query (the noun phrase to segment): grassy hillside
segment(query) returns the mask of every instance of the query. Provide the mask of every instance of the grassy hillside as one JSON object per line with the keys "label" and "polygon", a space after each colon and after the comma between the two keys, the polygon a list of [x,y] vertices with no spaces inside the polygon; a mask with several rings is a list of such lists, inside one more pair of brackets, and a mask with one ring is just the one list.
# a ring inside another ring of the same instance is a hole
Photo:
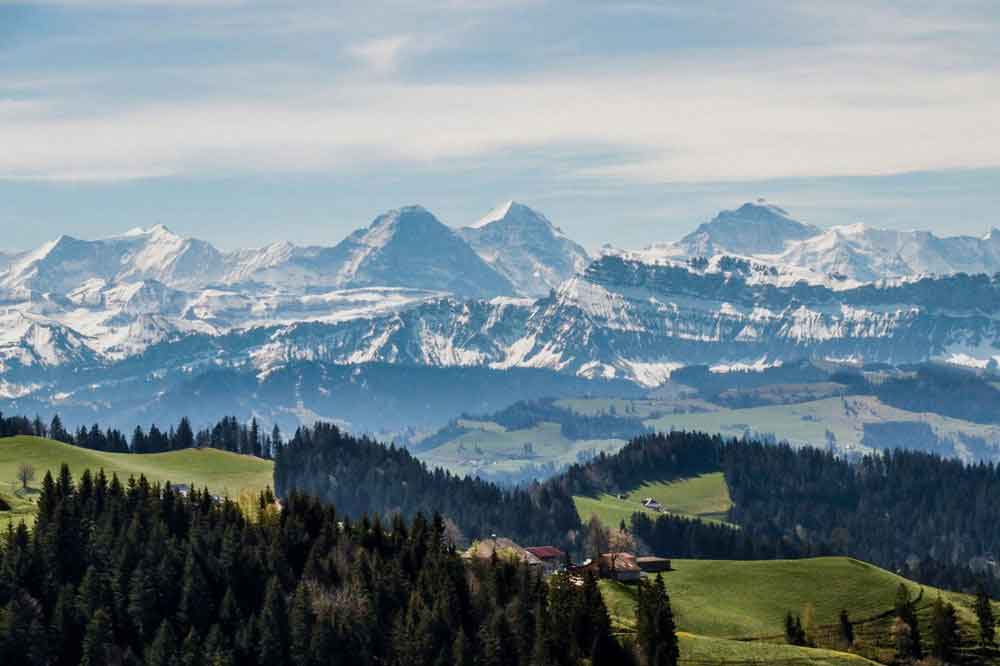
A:
{"label": "grassy hillside", "polygon": [[524,469],[541,464],[551,463],[559,467],[577,462],[581,452],[616,452],[626,444],[624,439],[591,440],[570,440],[563,436],[559,424],[545,422],[531,428],[516,430],[509,430],[492,421],[462,420],[457,425],[466,430],[462,434],[428,451],[418,454],[419,458],[431,466],[446,469],[456,474],[488,477],[497,474],[515,474]]}
{"label": "grassy hillside", "polygon": [[[753,655],[753,650],[768,651],[767,643],[782,642],[785,613],[803,614],[811,606],[817,628],[817,641],[821,646],[834,647],[836,642],[835,626],[840,610],[847,610],[856,627],[861,652],[872,656],[878,653],[874,645],[876,639],[887,651],[890,618],[878,617],[893,609],[897,587],[902,582],[909,587],[913,596],[921,595],[917,612],[924,623],[928,621],[930,605],[939,593],[869,564],[848,558],[823,558],[753,562],[737,561],[674,560],[675,571],[664,574],[679,630],[688,633],[686,658],[710,656],[714,659],[769,659],[767,655]],[[634,630],[635,586],[601,580],[601,588],[615,625],[625,632]],[[966,640],[974,641],[976,623],[971,596],[942,591],[943,596],[956,606]],[[819,661],[811,663],[864,663],[833,655],[846,661]]]}
{"label": "grassy hillside", "polygon": [[725,664],[729,663],[752,664],[781,664],[785,666],[869,666],[877,663],[854,654],[824,649],[816,649],[772,643],[736,641],[684,633],[680,633],[679,638],[681,657],[681,664]]}
{"label": "grassy hillside", "polygon": [[655,517],[656,512],[646,510],[640,503],[645,497],[654,497],[669,513],[711,520],[724,520],[732,503],[724,475],[719,472],[671,482],[653,481],[646,482],[630,490],[623,499],[605,493],[597,497],[575,496],[574,500],[581,518],[585,523],[594,514],[606,525],[617,526],[622,519],[628,523],[632,513],[640,511]]}
{"label": "grassy hillside", "polygon": [[[672,563],[676,570],[665,575],[679,629],[696,634],[732,638],[740,638],[783,634],[783,619],[787,612],[800,613],[807,604],[814,605],[816,622],[822,625],[836,622],[840,610],[847,608],[853,619],[860,620],[893,608],[897,585],[904,581],[911,586],[914,595],[919,594],[919,586],[877,567],[848,558],[833,557],[802,560],[747,561],[676,560]],[[623,624],[631,622],[634,588],[605,581],[604,585]]]}
{"label": "grassy hillside", "polygon": [[14,478],[20,463],[29,463],[35,468],[36,478],[29,484],[36,492],[47,470],[56,474],[63,463],[67,463],[76,478],[86,469],[97,470],[103,468],[108,476],[115,472],[123,482],[130,476],[144,475],[151,481],[194,484],[197,488],[207,487],[214,493],[236,497],[242,490],[247,489],[255,492],[273,484],[273,462],[213,449],[196,449],[158,454],[137,455],[96,452],[45,439],[33,437],[0,438],[0,494],[12,499],[16,511],[0,513],[0,527],[5,527],[6,521],[29,517],[33,514],[32,491],[24,492]]}

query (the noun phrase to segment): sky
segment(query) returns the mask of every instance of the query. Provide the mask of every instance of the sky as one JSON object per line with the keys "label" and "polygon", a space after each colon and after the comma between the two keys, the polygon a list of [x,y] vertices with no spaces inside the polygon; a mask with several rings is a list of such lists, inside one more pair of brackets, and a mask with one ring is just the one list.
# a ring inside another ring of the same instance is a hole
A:
{"label": "sky", "polygon": [[390,208],[419,202],[453,227],[471,223],[504,200],[515,199],[535,207],[587,247],[637,247],[679,237],[721,210],[761,196],[818,226],[860,222],[882,227],[980,235],[1000,222],[1000,5],[992,0],[891,2],[863,1],[546,2],[529,0],[426,0],[415,2],[308,0],[0,0],[0,252],[29,248],[64,233],[89,239],[157,223],[230,249],[286,240],[301,244],[331,244]]}

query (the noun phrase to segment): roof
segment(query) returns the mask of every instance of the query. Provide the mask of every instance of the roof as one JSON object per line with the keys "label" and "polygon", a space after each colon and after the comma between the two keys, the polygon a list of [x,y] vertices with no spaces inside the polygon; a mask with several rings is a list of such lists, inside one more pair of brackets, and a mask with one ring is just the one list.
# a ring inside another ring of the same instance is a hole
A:
{"label": "roof", "polygon": [[538,558],[543,560],[550,559],[561,559],[565,557],[565,553],[556,547],[550,546],[535,546],[524,549]]}
{"label": "roof", "polygon": [[641,564],[644,563],[669,563],[671,559],[654,556],[641,556],[636,558],[636,561]]}
{"label": "roof", "polygon": [[601,555],[602,565],[613,569],[618,572],[641,571],[633,554],[624,552],[618,553],[606,553]]}

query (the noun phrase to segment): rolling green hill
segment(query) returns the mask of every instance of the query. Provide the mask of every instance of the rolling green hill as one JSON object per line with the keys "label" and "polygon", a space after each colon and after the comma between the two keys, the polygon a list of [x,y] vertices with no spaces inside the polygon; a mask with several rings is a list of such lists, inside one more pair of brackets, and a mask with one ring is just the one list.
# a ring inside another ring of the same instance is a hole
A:
{"label": "rolling green hill", "polygon": [[[663,574],[679,630],[689,635],[682,643],[685,658],[708,657],[723,660],[754,659],[777,659],[779,655],[768,656],[754,653],[773,649],[764,645],[783,642],[783,621],[786,613],[801,614],[811,606],[817,628],[815,641],[822,647],[836,648],[835,624],[841,609],[848,611],[861,644],[858,651],[870,657],[876,654],[875,639],[887,650],[890,618],[879,617],[893,610],[897,585],[905,583],[914,597],[919,595],[918,612],[923,622],[927,620],[930,605],[940,591],[921,586],[875,566],[849,558],[829,557],[799,560],[745,561],[673,560],[674,571]],[[627,632],[634,630],[635,586],[604,580],[600,584],[615,625]],[[941,591],[944,597],[955,605],[967,640],[973,641],[976,623],[971,596]],[[810,656],[819,660],[808,663],[863,663],[842,655],[831,661],[823,661],[820,654]]]}
{"label": "rolling green hill", "polygon": [[[208,487],[212,493],[237,497],[242,490],[257,492],[273,484],[273,462],[213,449],[192,449],[159,454],[117,454],[93,451],[42,438],[30,437],[0,438],[0,494],[12,500],[14,511],[0,513],[0,527],[5,527],[5,522],[12,520],[30,519],[34,511],[32,499],[47,471],[57,474],[62,463],[67,463],[76,478],[86,469],[104,469],[109,476],[115,472],[123,482],[129,477],[143,475],[152,482],[187,483],[199,488]],[[15,477],[20,463],[28,463],[34,467],[36,476],[27,492],[22,490]]]}
{"label": "rolling green hill", "polygon": [[708,665],[721,666],[728,664],[780,664],[784,666],[869,666],[877,663],[855,654],[831,650],[809,648],[773,643],[738,641],[682,633],[678,633],[682,666]]}
{"label": "rolling green hill", "polygon": [[640,511],[655,517],[657,513],[644,508],[640,502],[647,497],[655,498],[669,513],[715,521],[724,521],[732,503],[723,473],[717,472],[669,482],[657,481],[647,481],[624,493],[624,499],[606,493],[597,497],[575,496],[574,501],[582,521],[587,522],[594,514],[606,525],[615,527],[623,520],[628,524],[633,513]]}

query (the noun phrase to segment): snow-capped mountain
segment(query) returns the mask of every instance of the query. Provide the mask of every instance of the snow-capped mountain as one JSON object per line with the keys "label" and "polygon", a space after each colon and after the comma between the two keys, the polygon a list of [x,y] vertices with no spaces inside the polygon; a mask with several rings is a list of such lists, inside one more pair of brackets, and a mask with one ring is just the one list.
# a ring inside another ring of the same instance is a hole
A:
{"label": "snow-capped mountain", "polygon": [[809,268],[818,272],[839,275],[863,282],[887,278],[904,278],[925,275],[946,275],[960,272],[993,274],[1000,270],[1000,231],[992,230],[982,238],[968,236],[940,237],[926,231],[900,231],[877,229],[861,224],[834,227],[812,237],[790,244],[785,251],[772,259],[782,265]]}
{"label": "snow-capped mountain", "polygon": [[733,254],[742,256],[769,255],[783,252],[789,243],[813,237],[821,232],[818,228],[795,220],[783,209],[758,198],[757,202],[747,203],[734,210],[722,211],[708,223],[701,224],[697,229],[680,240],[676,246],[689,256],[709,257],[718,254]]}
{"label": "snow-capped mountain", "polygon": [[543,296],[567,279],[583,271],[591,260],[585,249],[570,239],[543,215],[523,204],[509,201],[491,212],[474,224],[462,229],[458,232],[486,262],[510,281],[520,294],[537,297]]}
{"label": "snow-capped mountain", "polygon": [[148,229],[136,228],[120,236],[93,241],[81,240],[65,235],[17,258],[0,275],[0,285],[10,291],[65,294],[90,280],[98,279],[111,283],[151,279],[177,287],[195,287],[221,277],[224,256],[207,242],[182,238],[160,225]]}
{"label": "snow-capped mountain", "polygon": [[[543,216],[520,204],[505,205],[476,225],[454,232],[421,207],[409,207],[387,212],[334,247],[297,247],[284,242],[255,250],[221,252],[204,242],[180,238],[160,226],[94,242],[65,237],[11,258],[0,276],[0,397],[2,410],[74,409],[85,415],[112,409],[109,393],[138,409],[171,394],[179,410],[190,405],[187,386],[209,373],[236,381],[227,400],[253,404],[280,384],[283,398],[305,403],[302,386],[322,391],[328,369],[379,363],[390,368],[471,369],[485,373],[538,372],[560,378],[547,385],[555,392],[569,381],[617,382],[615,391],[658,386],[679,366],[694,364],[758,367],[804,358],[897,364],[939,359],[981,366],[1000,358],[1000,281],[985,275],[943,275],[957,272],[992,273],[1000,266],[1000,231],[981,238],[939,238],[928,233],[880,231],[858,226],[821,230],[796,221],[778,207],[758,201],[721,214],[682,240],[637,251],[608,253],[593,262]],[[291,372],[305,383],[274,384]],[[365,381],[338,369],[339,382]],[[484,386],[493,375],[477,375]]]}
{"label": "snow-capped mountain", "polygon": [[863,224],[842,225],[823,229],[798,221],[782,208],[759,199],[733,210],[724,211],[679,241],[655,244],[643,250],[625,254],[644,261],[657,263],[698,258],[718,261],[719,256],[750,257],[761,265],[773,268],[772,274],[814,283],[851,286],[883,279],[910,279],[930,275],[948,275],[962,272],[994,274],[1000,270],[1000,230],[992,230],[983,237],[960,236],[940,237],[925,231],[900,231],[876,228]]}
{"label": "snow-capped mountain", "polygon": [[335,286],[342,288],[381,286],[416,288],[449,292],[464,298],[479,298],[514,294],[514,289],[508,280],[488,265],[453,231],[421,206],[409,206],[384,213],[376,218],[369,227],[356,231],[336,246],[317,255],[316,260],[337,267]]}

